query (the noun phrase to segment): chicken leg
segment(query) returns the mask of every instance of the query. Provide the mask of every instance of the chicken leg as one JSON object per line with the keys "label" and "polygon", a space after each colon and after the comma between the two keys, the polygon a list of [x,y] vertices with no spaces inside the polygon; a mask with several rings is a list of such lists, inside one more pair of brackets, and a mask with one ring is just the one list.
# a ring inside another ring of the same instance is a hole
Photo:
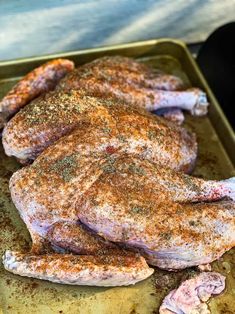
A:
{"label": "chicken leg", "polygon": [[189,111],[193,115],[201,116],[207,114],[208,101],[204,92],[197,88],[192,88],[185,91],[173,91],[159,90],[145,87],[126,82],[126,80],[122,80],[115,76],[105,76],[98,72],[92,72],[89,67],[84,67],[83,72],[80,68],[73,71],[60,81],[56,88],[58,90],[66,90],[64,91],[82,89],[91,95],[98,95],[102,97],[111,97],[117,99],[118,101],[125,102],[130,105],[140,107],[149,111],[153,111],[162,108],[166,108],[175,107]]}
{"label": "chicken leg", "polygon": [[137,186],[131,186],[125,182],[124,178],[120,176],[102,175],[83,195],[83,201],[77,204],[78,210],[78,216],[82,223],[83,223],[103,237],[108,240],[126,245],[130,247],[138,248],[143,256],[147,258],[149,263],[168,270],[185,269],[183,268],[209,263],[217,259],[221,256],[228,250],[235,246],[235,203],[232,201],[223,201],[211,203],[191,203],[181,204],[170,201],[160,194],[156,195],[147,184],[139,190]]}

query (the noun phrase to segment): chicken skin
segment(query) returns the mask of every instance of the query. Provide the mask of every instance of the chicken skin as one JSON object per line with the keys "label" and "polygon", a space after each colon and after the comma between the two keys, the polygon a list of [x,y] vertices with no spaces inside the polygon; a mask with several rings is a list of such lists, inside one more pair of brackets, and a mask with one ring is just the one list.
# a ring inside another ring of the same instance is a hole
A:
{"label": "chicken skin", "polygon": [[24,254],[16,252],[7,251],[4,256],[4,267],[15,274],[47,280],[57,283],[75,285],[104,286],[124,286],[134,284],[139,281],[143,280],[152,275],[154,270],[148,267],[143,257],[133,254],[130,256],[114,255],[92,256],[88,255],[54,254],[48,254],[43,256],[30,254]]}
{"label": "chicken skin", "polygon": [[[33,160],[45,149],[61,137],[69,133],[74,129],[78,132],[82,147],[81,149],[97,149],[101,145],[105,146],[107,150],[113,150],[117,152],[127,152],[163,165],[169,165],[173,169],[189,172],[193,168],[197,152],[197,146],[195,134],[186,129],[155,115],[148,113],[144,110],[108,99],[104,99],[85,95],[82,91],[59,92],[55,91],[41,97],[37,99],[24,108],[9,121],[3,132],[2,142],[7,155],[16,157],[25,163],[29,160]],[[97,143],[98,138],[103,140]],[[88,148],[92,145],[93,148]]]}
{"label": "chicken skin", "polygon": [[[205,93],[196,88],[185,91],[178,91],[184,89],[184,84],[181,79],[175,76],[163,73],[159,71],[130,58],[118,56],[110,56],[97,59],[74,70],[74,64],[71,60],[61,59],[53,60],[46,63],[35,69],[20,80],[7,94],[0,102],[0,129],[4,127],[8,120],[17,112],[35,98],[44,93],[54,89],[57,84],[57,89],[69,90],[83,88],[88,94],[100,95],[101,98],[111,97],[128,104],[144,108],[151,111],[161,108],[165,108],[178,107],[178,111],[181,109],[189,110],[193,115],[202,115],[206,114],[208,104]],[[180,117],[177,121],[182,121],[182,114],[174,115],[162,113],[168,119]],[[60,84],[59,81],[66,76]],[[65,75],[72,72],[70,75]]]}
{"label": "chicken skin", "polygon": [[18,84],[3,100],[1,104],[5,113],[1,116],[4,123],[20,108],[24,106],[7,124],[3,131],[3,145],[7,155],[14,156],[23,163],[34,163],[17,171],[10,180],[11,198],[27,227],[32,239],[32,248],[30,253],[7,251],[3,257],[4,268],[15,274],[68,284],[114,286],[133,284],[150,276],[154,272],[147,264],[167,270],[178,270],[193,266],[203,266],[217,259],[235,245],[235,178],[217,181],[196,178],[188,175],[193,169],[197,154],[197,141],[194,133],[172,122],[147,112],[160,109],[162,115],[177,122],[183,121],[182,108],[195,115],[206,114],[208,104],[205,94],[198,88],[183,90],[184,85],[180,78],[157,71],[131,58],[110,56],[98,59],[73,70],[73,64],[66,60],[58,60],[37,69],[21,80]]}
{"label": "chicken skin", "polygon": [[[234,198],[234,181],[206,181],[192,177],[144,160],[106,150],[106,146],[101,145],[98,150],[83,150],[88,145],[80,146],[81,135],[76,130],[69,135],[62,138],[42,153],[31,166],[23,168],[15,173],[11,179],[10,186],[12,199],[29,230],[33,241],[32,254],[45,254],[50,246],[55,245],[76,253],[86,253],[86,249],[79,246],[78,235],[82,233],[78,223],[79,219],[91,229],[107,240],[121,244],[129,249],[139,253],[146,258],[148,263],[166,269],[181,269],[186,267],[208,263],[218,258],[235,244],[235,232],[234,227],[235,209],[233,201],[221,201],[213,204],[207,202],[226,197]],[[100,245],[105,249],[118,250],[108,244],[89,240],[92,246]],[[58,231],[67,229],[61,233],[58,238]],[[199,201],[207,201],[206,203],[193,203]],[[89,255],[93,252],[88,250]],[[102,141],[100,135],[98,139]]]}
{"label": "chicken skin", "polygon": [[[86,64],[76,69],[70,73],[63,79],[57,85],[56,89],[61,90],[82,89],[87,92],[104,97],[111,97],[119,101],[125,102],[131,106],[136,106],[151,111],[163,108],[177,107],[188,111],[194,115],[205,115],[207,112],[208,102],[204,92],[197,88],[193,88],[183,91],[174,91],[180,88],[181,84],[177,78],[172,76],[162,76],[151,79],[149,77],[154,77],[153,73],[149,68],[149,71],[135,72],[130,68],[128,69],[118,66],[116,60],[117,57],[109,57],[109,63],[106,56],[103,63],[102,58]],[[126,58],[118,57],[119,65],[123,62],[126,67]],[[132,60],[127,60],[132,63],[137,63]],[[141,65],[141,68],[145,66]]]}
{"label": "chicken skin", "polygon": [[57,59],[48,62],[30,72],[17,83],[13,88],[0,102],[0,129],[4,126],[11,116],[12,116],[33,99],[43,93],[54,89],[59,80],[65,76],[66,74],[74,69],[74,64],[72,61],[64,59]]}
{"label": "chicken skin", "polygon": [[225,288],[225,277],[218,273],[214,272],[202,272],[187,280],[180,284],[178,288],[173,290],[165,297],[161,306],[160,305],[159,314],[176,314],[185,313],[206,314],[210,313],[207,302],[212,295],[217,295],[221,293]]}

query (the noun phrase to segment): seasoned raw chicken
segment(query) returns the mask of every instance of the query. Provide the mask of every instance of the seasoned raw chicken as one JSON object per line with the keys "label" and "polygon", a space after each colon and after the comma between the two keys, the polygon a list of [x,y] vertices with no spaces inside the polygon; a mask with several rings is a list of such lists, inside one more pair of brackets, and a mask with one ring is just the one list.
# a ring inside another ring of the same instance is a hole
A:
{"label": "seasoned raw chicken", "polygon": [[[192,170],[196,158],[197,150],[196,138],[194,134],[181,127],[162,118],[148,113],[144,110],[123,104],[118,104],[111,99],[103,99],[87,96],[81,91],[72,91],[67,93],[63,92],[51,92],[37,99],[24,108],[8,123],[3,132],[3,144],[6,154],[10,156],[15,156],[22,161],[32,160],[36,157],[46,148],[62,136],[70,132],[76,128],[77,135],[71,135],[79,138],[81,149],[88,151],[127,152],[163,165],[167,165],[173,169],[180,170],[187,172]],[[70,136],[66,140],[70,141]]]}
{"label": "seasoned raw chicken", "polygon": [[132,284],[145,279],[151,275],[154,270],[148,267],[143,257],[133,254],[129,256],[115,255],[93,256],[89,255],[53,254],[42,255],[24,254],[16,252],[7,251],[3,258],[4,267],[15,274],[47,280],[58,283],[76,285],[105,286],[124,286]]}
{"label": "seasoned raw chicken", "polygon": [[225,277],[218,273],[214,272],[203,272],[187,280],[180,284],[178,288],[173,290],[165,297],[161,306],[160,305],[159,314],[180,314],[184,313],[203,314],[209,314],[210,312],[207,303],[206,303],[212,295],[216,295],[221,293],[225,288]]}
{"label": "seasoned raw chicken", "polygon": [[134,59],[121,56],[107,56],[105,57],[101,57],[78,68],[78,72],[86,71],[87,74],[91,75],[91,73],[98,78],[102,79],[107,80],[111,77],[116,79],[124,84],[136,85],[136,86],[162,90],[170,90],[168,91],[180,90],[184,88],[184,84],[182,80],[178,77],[164,73],[161,71],[148,66]]}
{"label": "seasoned raw chicken", "polygon": [[[80,89],[81,87],[88,93],[98,94],[102,97],[112,97],[118,100],[125,101],[127,104],[145,108],[150,111],[161,108],[177,107],[188,110],[193,114],[198,115],[206,114],[208,103],[204,92],[198,89],[192,89],[182,92],[173,92],[183,89],[184,85],[181,79],[172,75],[166,74],[160,71],[147,66],[130,58],[118,56],[110,56],[97,59],[74,70],[72,74],[66,77],[65,80],[58,85],[57,89]],[[35,69],[20,80],[0,102],[0,128],[2,128],[6,123],[17,111],[39,95],[55,88],[58,83],[66,74],[74,69],[74,62],[64,59],[59,59],[50,61]],[[162,113],[168,119],[180,117],[180,114],[176,115]]]}
{"label": "seasoned raw chicken", "polygon": [[155,112],[157,115],[162,116],[167,119],[176,123],[179,125],[180,125],[184,122],[185,116],[184,118],[184,114],[182,110],[178,108],[162,108],[164,109],[160,109]]}
{"label": "seasoned raw chicken", "polygon": [[[109,240],[123,244],[141,252],[147,259],[149,263],[167,269],[179,269],[194,265],[205,264],[215,259],[235,245],[235,204],[231,201],[212,203],[191,203],[196,201],[207,200],[213,200],[227,196],[233,196],[234,188],[234,183],[212,181],[208,182],[179,173],[144,160],[139,160],[133,157],[112,155],[112,151],[99,149],[95,151],[85,149],[88,145],[84,141],[80,144],[81,135],[76,130],[72,134],[61,139],[42,153],[31,166],[22,169],[15,173],[11,179],[10,184],[12,199],[27,226],[33,241],[33,253],[44,253],[50,243],[75,252],[85,251],[84,247],[78,247],[77,235],[82,232],[76,227],[79,218],[94,231]],[[70,224],[69,230],[63,231],[63,222],[65,228]],[[58,238],[58,227],[61,233]],[[94,248],[93,240],[89,240]]]}
{"label": "seasoned raw chicken", "polygon": [[[104,61],[99,59],[84,65],[76,69],[70,73],[57,85],[57,89],[61,90],[82,89],[90,93],[104,97],[112,97],[120,101],[124,101],[129,105],[143,108],[152,111],[161,108],[177,107],[188,111],[194,115],[203,115],[207,113],[208,102],[205,93],[197,88],[192,88],[185,91],[173,91],[178,88],[172,85],[176,86],[180,79],[170,76],[149,79],[149,72],[152,78],[151,70],[144,70],[139,73],[130,69],[126,70],[126,60],[124,60],[124,68],[119,68],[123,58],[118,57],[119,66],[116,61],[116,57],[110,57],[106,57]],[[129,63],[138,63],[129,59]],[[147,66],[140,65],[141,68]],[[112,63],[114,59],[114,65]],[[106,63],[109,65],[104,65]]]}
{"label": "seasoned raw chicken", "polygon": [[208,203],[180,203],[174,202],[167,197],[167,193],[157,193],[155,189],[145,179],[142,185],[137,181],[130,180],[128,176],[115,173],[106,173],[101,175],[83,195],[83,200],[79,205],[78,216],[81,221],[90,228],[108,240],[124,244],[142,250],[142,255],[146,257],[149,263],[164,269],[173,270],[209,263],[217,259],[228,250],[235,246],[235,203],[232,201],[224,201]]}
{"label": "seasoned raw chicken", "polygon": [[65,76],[66,74],[74,69],[74,64],[72,61],[65,59],[57,59],[48,62],[39,67],[35,69],[20,80],[0,102],[0,130],[10,117],[18,111],[24,106],[32,100],[41,94],[50,90],[54,89],[59,80]]}
{"label": "seasoned raw chicken", "polygon": [[53,226],[47,234],[47,238],[48,242],[52,245],[53,249],[61,252],[72,252],[77,254],[88,255],[130,255],[130,250],[126,250],[120,247],[116,244],[106,240],[95,233],[91,230],[87,228],[79,222],[71,223],[60,221],[57,223],[53,224]]}
{"label": "seasoned raw chicken", "polygon": [[[185,88],[183,81],[178,77],[164,73],[159,70],[145,65],[133,59],[121,56],[111,56],[103,57],[96,59],[81,68],[88,67],[97,77],[97,74],[103,78],[106,79],[111,76],[114,77],[125,84],[132,84],[137,86],[161,90],[172,91],[181,90]],[[175,122],[179,124],[182,124],[184,120],[184,115],[181,109],[177,108],[168,108],[160,114],[167,119]],[[158,112],[155,113],[158,115]]]}
{"label": "seasoned raw chicken", "polygon": [[[208,104],[204,93],[198,89],[181,90],[184,84],[178,78],[158,72],[136,61],[122,57],[105,57],[80,67],[69,74],[58,84],[56,90],[40,96],[22,109],[6,126],[3,133],[3,143],[6,154],[15,156],[23,162],[35,160],[33,164],[16,172],[9,181],[12,199],[31,235],[33,245],[30,253],[24,253],[7,251],[3,258],[5,268],[15,274],[71,284],[111,286],[133,284],[150,276],[153,272],[144,261],[170,271],[197,265],[204,265],[213,261],[235,245],[235,185],[234,178],[222,181],[206,181],[183,174],[192,170],[197,155],[197,146],[195,135],[186,129],[146,112],[165,107],[164,115],[179,120],[183,118],[180,109],[186,109],[197,116],[206,113]],[[35,97],[34,88],[26,77],[22,82],[26,82],[27,88],[22,84],[11,93],[12,100],[21,90],[24,102],[16,103],[19,108]],[[36,82],[40,81],[38,71],[32,75]]]}

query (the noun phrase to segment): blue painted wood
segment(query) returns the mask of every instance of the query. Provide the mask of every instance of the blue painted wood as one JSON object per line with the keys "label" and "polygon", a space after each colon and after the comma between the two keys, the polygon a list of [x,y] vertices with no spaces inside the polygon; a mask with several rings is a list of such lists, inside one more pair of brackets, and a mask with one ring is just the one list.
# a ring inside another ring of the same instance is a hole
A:
{"label": "blue painted wood", "polygon": [[162,37],[174,37],[182,39],[188,42],[195,42],[202,41],[217,27],[227,22],[235,20],[235,0],[175,0],[90,0],[86,1],[60,0],[37,1],[17,0],[6,1],[0,0],[0,60],[47,54],[84,48]]}

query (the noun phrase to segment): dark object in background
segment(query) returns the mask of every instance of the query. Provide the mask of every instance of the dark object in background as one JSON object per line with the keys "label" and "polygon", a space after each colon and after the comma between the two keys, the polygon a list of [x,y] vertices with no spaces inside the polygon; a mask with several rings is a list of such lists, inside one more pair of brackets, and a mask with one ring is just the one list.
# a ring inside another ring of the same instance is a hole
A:
{"label": "dark object in background", "polygon": [[235,116],[234,112],[235,104],[235,38],[235,22],[224,25],[219,28],[211,34],[202,46],[199,52],[197,57],[197,61],[202,71],[210,86],[218,100],[224,112],[231,124],[234,129],[235,127]]}

